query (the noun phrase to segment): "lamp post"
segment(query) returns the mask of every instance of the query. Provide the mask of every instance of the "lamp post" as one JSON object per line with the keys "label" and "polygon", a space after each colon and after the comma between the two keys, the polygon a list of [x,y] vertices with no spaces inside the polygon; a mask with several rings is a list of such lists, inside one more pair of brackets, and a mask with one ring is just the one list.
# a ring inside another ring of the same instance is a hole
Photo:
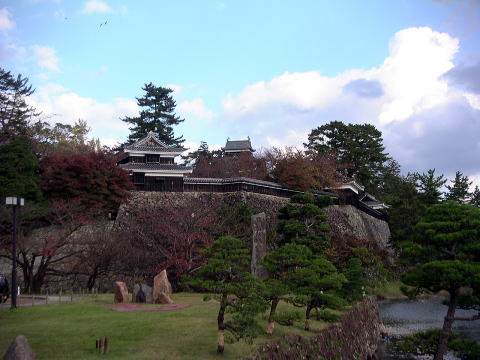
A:
{"label": "lamp post", "polygon": [[16,252],[17,229],[17,207],[24,206],[24,199],[14,196],[10,197],[6,197],[6,205],[12,206],[13,225],[12,248],[12,283],[11,290],[12,288],[11,295],[11,309],[18,307],[16,303],[17,297],[17,278],[16,269],[17,265],[16,260],[17,250]]}

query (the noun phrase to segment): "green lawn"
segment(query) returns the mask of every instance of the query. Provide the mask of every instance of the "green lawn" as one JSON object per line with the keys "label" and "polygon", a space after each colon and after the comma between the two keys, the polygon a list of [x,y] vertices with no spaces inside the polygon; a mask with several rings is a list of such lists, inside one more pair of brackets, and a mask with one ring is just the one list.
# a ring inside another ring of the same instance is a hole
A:
{"label": "green lawn", "polygon": [[[122,359],[210,359],[214,358],[229,359],[239,359],[254,351],[257,344],[269,341],[273,338],[264,333],[252,346],[243,342],[226,345],[224,355],[216,355],[216,316],[219,304],[211,300],[211,306],[193,306],[178,310],[154,312],[121,312],[111,310],[113,295],[102,295],[97,298],[92,298],[79,302],[31,307],[22,307],[13,312],[8,309],[0,310],[0,356],[4,353],[16,335],[22,334],[26,336],[33,350],[39,359],[95,359],[99,358]],[[309,336],[314,334],[303,331],[301,323],[291,327],[284,327],[277,324],[273,339],[289,332]],[[95,350],[95,339],[107,335],[110,339],[110,350],[108,355],[98,355]],[[174,295],[175,302],[201,302],[204,295],[180,293]],[[312,329],[317,330],[326,327],[325,323],[312,321]],[[279,310],[291,310],[290,305],[282,303]],[[266,327],[265,315],[260,323]]]}
{"label": "green lawn", "polygon": [[381,286],[374,289],[372,293],[376,296],[380,298],[384,298],[388,299],[395,298],[405,298],[405,296],[400,289],[401,286],[405,286],[399,281],[395,281],[393,282],[389,282]]}

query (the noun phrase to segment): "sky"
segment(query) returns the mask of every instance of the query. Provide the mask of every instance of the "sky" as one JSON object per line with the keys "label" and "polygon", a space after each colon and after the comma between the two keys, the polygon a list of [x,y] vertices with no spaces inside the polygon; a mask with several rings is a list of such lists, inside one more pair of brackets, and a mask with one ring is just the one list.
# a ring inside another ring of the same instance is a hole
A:
{"label": "sky", "polygon": [[86,120],[92,130],[91,134],[107,146],[123,142],[129,134],[128,126],[120,118],[139,114],[135,97],[143,96],[142,86],[149,82],[172,89],[177,105],[177,113],[186,120],[175,128],[175,135],[184,135],[186,147],[194,151],[202,140],[214,148],[223,146],[226,140],[250,137],[255,148],[278,146],[302,146],[311,130],[334,120],[350,123],[370,123],[382,131],[386,151],[401,164],[403,174],[415,171],[424,172],[432,168],[452,179],[458,169],[480,185],[480,0],[401,0],[337,1],[231,0],[218,1],[108,0],[0,0],[0,67],[28,78],[36,91],[30,100],[47,121],[72,124],[79,119]]}

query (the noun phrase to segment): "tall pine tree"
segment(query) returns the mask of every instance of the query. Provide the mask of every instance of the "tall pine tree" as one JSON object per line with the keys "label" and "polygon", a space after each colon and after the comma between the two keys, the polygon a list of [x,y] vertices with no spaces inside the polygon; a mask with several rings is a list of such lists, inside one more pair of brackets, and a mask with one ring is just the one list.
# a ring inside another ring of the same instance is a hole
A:
{"label": "tall pine tree", "polygon": [[446,200],[453,200],[459,202],[466,202],[470,195],[469,188],[472,183],[469,179],[468,176],[464,176],[460,171],[457,171],[454,180],[451,180],[452,185],[446,185],[448,191],[445,196]]}
{"label": "tall pine tree", "polygon": [[345,124],[339,121],[334,121],[318,127],[312,130],[308,137],[308,143],[303,144],[312,152],[320,153],[335,154],[339,162],[346,167],[346,173],[347,177],[354,178],[367,188],[367,192],[376,193],[377,189],[385,163],[389,158],[383,145],[382,133],[370,124]]}
{"label": "tall pine tree", "polygon": [[34,108],[28,105],[26,101],[27,97],[33,94],[32,86],[28,84],[28,78],[25,78],[20,75],[15,76],[10,72],[0,68],[0,145],[6,144],[18,135],[27,135],[29,122],[37,114]]}
{"label": "tall pine tree", "polygon": [[121,120],[131,125],[130,129],[131,131],[127,141],[124,145],[129,145],[133,143],[146,135],[151,131],[163,142],[167,145],[171,145],[180,146],[184,141],[183,136],[175,137],[173,127],[185,120],[175,114],[176,103],[170,94],[174,91],[172,89],[156,86],[152,83],[148,83],[141,89],[146,93],[141,97],[137,98],[137,105],[141,108],[139,116],[133,117],[125,117]]}
{"label": "tall pine tree", "polygon": [[421,174],[417,172],[412,174],[408,174],[408,179],[414,183],[420,194],[421,200],[428,206],[439,203],[442,197],[442,193],[441,189],[448,179],[445,179],[443,174],[438,176],[435,175],[435,169],[430,169],[425,173]]}

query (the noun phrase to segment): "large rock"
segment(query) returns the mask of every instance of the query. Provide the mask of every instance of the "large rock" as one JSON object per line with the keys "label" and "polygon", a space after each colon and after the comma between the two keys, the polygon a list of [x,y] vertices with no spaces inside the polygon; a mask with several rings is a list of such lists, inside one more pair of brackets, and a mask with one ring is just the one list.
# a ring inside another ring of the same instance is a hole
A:
{"label": "large rock", "polygon": [[133,294],[133,301],[137,303],[153,303],[152,287],[149,286],[145,284],[135,284]]}
{"label": "large rock", "polygon": [[166,270],[164,270],[154,277],[153,296],[153,302],[163,304],[171,304],[174,302],[171,298],[172,291],[172,287],[168,279],[167,275]]}
{"label": "large rock", "polygon": [[35,360],[37,359],[31,349],[25,336],[19,334],[12,343],[3,357],[2,360]]}
{"label": "large rock", "polygon": [[267,252],[267,247],[266,234],[267,230],[266,223],[266,214],[262,212],[251,217],[252,237],[252,251],[251,270],[252,274],[259,278],[264,280],[268,278],[268,274],[266,270],[260,263],[263,258]]}
{"label": "large rock", "polygon": [[120,281],[116,281],[115,284],[115,289],[114,302],[117,303],[128,303],[128,291],[127,287],[125,283]]}

